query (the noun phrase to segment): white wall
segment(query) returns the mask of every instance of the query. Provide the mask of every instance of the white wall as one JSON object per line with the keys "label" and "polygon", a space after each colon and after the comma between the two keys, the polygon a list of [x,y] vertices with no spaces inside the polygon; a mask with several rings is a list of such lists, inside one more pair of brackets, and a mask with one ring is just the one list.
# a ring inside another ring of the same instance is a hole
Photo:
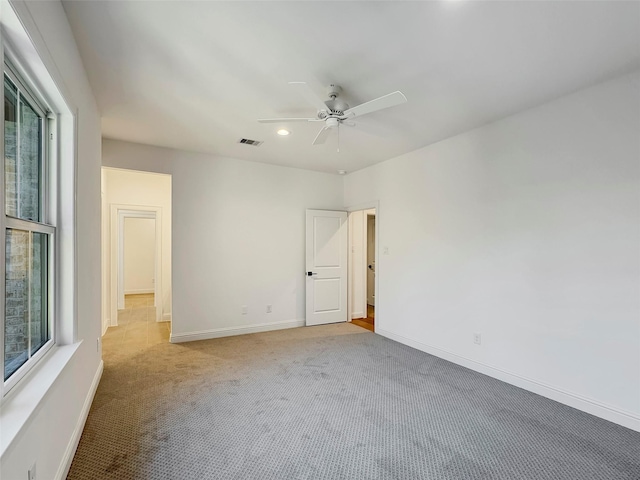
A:
{"label": "white wall", "polygon": [[[126,170],[108,168],[104,168],[102,173],[105,180],[106,202],[103,217],[110,218],[111,205],[123,205],[134,210],[138,207],[160,207],[162,233],[161,244],[162,280],[162,297],[161,304],[163,319],[171,320],[172,307],[171,256],[171,241],[172,209],[171,200],[172,178],[168,175],[164,175]],[[103,250],[108,258],[107,267],[103,274],[105,284],[104,295],[110,299],[111,291],[109,283],[112,262],[109,245],[112,239],[110,229],[110,222],[107,222],[106,231],[103,237]],[[113,319],[109,318],[105,320],[113,323]],[[111,314],[107,310],[107,315]]]}
{"label": "white wall", "polygon": [[154,219],[127,217],[124,220],[124,253],[123,257],[124,275],[124,294],[154,293],[155,277],[155,231],[156,227]]}
{"label": "white wall", "polygon": [[[638,198],[640,157],[640,76],[637,72],[590,88],[528,111],[351,174],[345,180],[345,204],[354,205],[380,199],[378,214],[380,255],[378,269],[379,292],[376,301],[376,331],[383,334],[640,430],[640,203]],[[473,332],[482,333],[482,346],[473,344]]]}
{"label": "white wall", "polygon": [[[48,70],[66,98],[71,110],[77,112],[77,163],[76,218],[77,232],[76,255],[77,277],[82,281],[77,281],[75,297],[76,318],[72,314],[58,320],[65,325],[63,339],[68,337],[81,342],[74,354],[57,376],[48,378],[52,383],[46,394],[22,425],[15,439],[2,454],[0,461],[0,477],[4,479],[26,479],[28,468],[36,461],[38,479],[54,479],[57,473],[63,473],[82,428],[92,386],[98,380],[101,369],[101,354],[97,346],[100,330],[100,183],[101,144],[99,115],[74,40],[61,4],[52,2],[16,3],[17,13]],[[26,405],[14,405],[12,399],[20,398],[22,386],[29,384],[28,377],[2,403],[3,435],[5,414],[19,413]],[[66,224],[60,226],[58,239],[63,242],[74,235]],[[44,360],[30,378],[37,378],[45,365],[52,366]],[[6,15],[9,4],[2,2],[2,16]]]}
{"label": "white wall", "polygon": [[[173,296],[172,341],[179,341],[301,325],[305,314],[304,240],[305,230],[305,208],[341,209],[343,205],[343,182],[341,176],[166,149],[104,139],[103,144],[103,164],[107,166],[159,172],[172,174],[173,210],[172,248],[173,260]],[[273,304],[273,313],[266,314],[266,304]],[[248,306],[248,315],[241,314],[242,305]]]}

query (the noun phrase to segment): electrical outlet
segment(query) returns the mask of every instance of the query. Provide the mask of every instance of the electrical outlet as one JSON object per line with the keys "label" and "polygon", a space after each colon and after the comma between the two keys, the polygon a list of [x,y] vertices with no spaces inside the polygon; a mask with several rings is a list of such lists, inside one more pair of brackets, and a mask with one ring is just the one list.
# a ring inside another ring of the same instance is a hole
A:
{"label": "electrical outlet", "polygon": [[388,246],[384,246],[383,249],[383,255],[389,255],[389,248]]}
{"label": "electrical outlet", "polygon": [[34,462],[30,469],[28,471],[28,480],[36,480],[36,463]]}
{"label": "electrical outlet", "polygon": [[241,308],[241,313],[244,315],[248,314],[248,306],[244,305]]}
{"label": "electrical outlet", "polygon": [[272,313],[272,305],[270,304],[269,303],[266,307],[266,313]]}
{"label": "electrical outlet", "polygon": [[99,338],[97,338],[97,352],[100,353],[101,341],[101,339]]}
{"label": "electrical outlet", "polygon": [[478,345],[481,345],[481,333],[476,332],[475,334],[474,332],[474,343]]}

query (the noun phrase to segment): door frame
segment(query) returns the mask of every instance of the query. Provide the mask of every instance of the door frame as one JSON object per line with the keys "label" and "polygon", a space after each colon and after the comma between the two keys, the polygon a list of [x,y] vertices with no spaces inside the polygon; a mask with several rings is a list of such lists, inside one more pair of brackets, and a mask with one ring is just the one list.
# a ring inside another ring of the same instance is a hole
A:
{"label": "door frame", "polygon": [[111,274],[110,283],[111,287],[110,312],[110,326],[117,326],[118,309],[124,307],[124,218],[146,218],[155,220],[155,266],[154,305],[156,309],[156,322],[163,321],[162,300],[162,206],[146,206],[115,204],[110,204],[110,227]]}
{"label": "door frame", "polygon": [[[366,276],[365,287],[365,293],[367,309],[369,305],[375,306],[375,277],[376,273],[375,248],[376,243],[375,234],[376,214],[365,213],[366,232],[364,241],[365,247],[364,251],[366,268],[365,271]],[[374,267],[372,271],[369,268],[369,247],[370,233],[373,235],[373,249],[371,249],[373,253],[373,263]],[[369,295],[369,277],[372,273],[373,277],[373,284],[374,290],[371,297]],[[373,223],[373,232],[370,232],[370,222],[372,219]],[[370,211],[368,210],[364,212]]]}
{"label": "door frame", "polygon": [[[375,234],[375,254],[376,274],[374,280],[374,289],[376,301],[375,311],[374,334],[379,326],[379,321],[380,317],[379,312],[380,299],[379,292],[379,280],[380,264],[379,260],[380,250],[380,237],[379,233],[380,227],[380,200],[371,201],[343,208],[351,215],[351,213],[370,209],[375,209],[376,213]],[[348,280],[348,293],[347,298],[348,305],[349,321],[351,321],[352,304],[352,299],[350,294],[351,282]],[[351,263],[351,258],[353,253],[349,247],[348,252],[348,267]],[[347,278],[351,279],[351,273],[349,270]],[[348,241],[351,245],[351,240],[349,237]],[[350,228],[348,234],[351,234]]]}

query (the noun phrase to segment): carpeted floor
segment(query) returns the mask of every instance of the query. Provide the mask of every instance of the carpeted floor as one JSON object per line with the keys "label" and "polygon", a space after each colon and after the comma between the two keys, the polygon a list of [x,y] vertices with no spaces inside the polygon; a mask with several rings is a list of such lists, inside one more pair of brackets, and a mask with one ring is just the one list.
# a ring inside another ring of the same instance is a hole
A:
{"label": "carpeted floor", "polygon": [[72,479],[359,479],[534,479],[539,480],[640,479],[640,434],[394,342],[349,323],[272,332],[173,345],[147,337],[146,343],[125,342],[125,334],[115,343],[104,337],[105,370],[68,477]]}

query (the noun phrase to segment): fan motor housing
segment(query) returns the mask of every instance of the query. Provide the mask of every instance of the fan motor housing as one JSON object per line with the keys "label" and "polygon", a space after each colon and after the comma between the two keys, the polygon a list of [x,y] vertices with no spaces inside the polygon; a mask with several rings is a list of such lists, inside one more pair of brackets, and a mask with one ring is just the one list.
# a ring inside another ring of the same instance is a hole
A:
{"label": "fan motor housing", "polygon": [[343,115],[343,112],[349,108],[347,103],[339,99],[333,99],[325,102],[325,103],[330,110],[332,114]]}

